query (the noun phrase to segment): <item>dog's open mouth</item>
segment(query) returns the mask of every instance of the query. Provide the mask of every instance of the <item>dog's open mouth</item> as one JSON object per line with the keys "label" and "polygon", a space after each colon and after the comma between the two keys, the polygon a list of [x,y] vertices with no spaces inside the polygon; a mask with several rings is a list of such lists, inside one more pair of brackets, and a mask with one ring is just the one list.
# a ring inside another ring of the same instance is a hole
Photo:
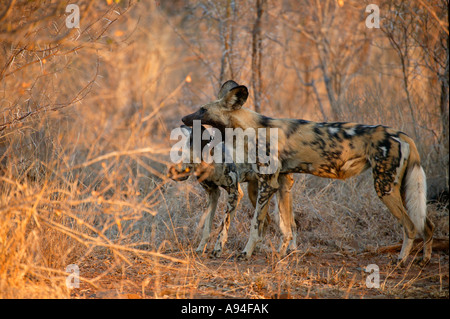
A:
{"label": "dog's open mouth", "polygon": [[168,177],[175,181],[183,181],[187,179],[191,174],[190,168],[186,168],[184,171],[180,172],[179,172],[173,167],[171,167],[168,172],[167,177]]}

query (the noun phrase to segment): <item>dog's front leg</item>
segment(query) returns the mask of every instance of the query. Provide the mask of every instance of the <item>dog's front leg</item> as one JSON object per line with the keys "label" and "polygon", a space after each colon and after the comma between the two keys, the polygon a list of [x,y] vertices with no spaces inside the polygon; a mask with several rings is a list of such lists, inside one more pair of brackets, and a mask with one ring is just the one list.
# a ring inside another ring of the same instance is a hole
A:
{"label": "dog's front leg", "polygon": [[233,218],[240,201],[243,196],[243,193],[241,189],[238,183],[226,189],[228,193],[227,210],[225,214],[224,219],[220,226],[220,232],[215,245],[214,249],[211,254],[212,257],[220,257],[221,254],[228,237],[228,232],[230,225],[231,221]]}
{"label": "dog's front leg", "polygon": [[248,258],[251,256],[256,245],[262,238],[264,229],[264,222],[266,217],[267,211],[265,208],[268,204],[273,194],[278,190],[279,186],[277,179],[278,179],[278,174],[273,175],[265,174],[258,176],[258,194],[256,206],[254,215],[251,222],[249,238],[247,243],[243,251],[238,255],[238,259],[243,259]]}
{"label": "dog's front leg", "polygon": [[211,231],[212,223],[215,213],[220,195],[220,188],[215,185],[210,185],[202,182],[202,185],[208,194],[208,206],[206,215],[202,219],[204,218],[204,223],[201,240],[196,250],[197,253],[203,253],[206,247]]}

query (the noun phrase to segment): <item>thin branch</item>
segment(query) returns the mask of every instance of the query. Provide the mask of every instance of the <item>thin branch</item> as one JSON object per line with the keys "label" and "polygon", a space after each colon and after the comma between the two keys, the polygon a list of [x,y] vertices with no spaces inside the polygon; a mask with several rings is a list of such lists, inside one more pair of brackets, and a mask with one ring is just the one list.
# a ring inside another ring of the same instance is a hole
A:
{"label": "thin branch", "polygon": [[7,18],[7,17],[10,13],[14,4],[17,1],[15,0],[11,0],[8,5],[8,6],[4,12],[0,15],[0,23]]}

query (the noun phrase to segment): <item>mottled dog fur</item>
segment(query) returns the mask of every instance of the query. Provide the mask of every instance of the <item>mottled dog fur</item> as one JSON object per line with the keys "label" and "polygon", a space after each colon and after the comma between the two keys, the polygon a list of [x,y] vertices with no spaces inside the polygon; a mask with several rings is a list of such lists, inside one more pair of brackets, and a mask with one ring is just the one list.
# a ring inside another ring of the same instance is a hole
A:
{"label": "mottled dog fur", "polygon": [[[208,206],[203,227],[202,237],[196,251],[200,253],[204,251],[210,236],[212,223],[220,194],[220,187],[224,189],[228,194],[227,203],[227,208],[222,222],[219,227],[219,235],[210,256],[219,257],[227,240],[229,227],[243,194],[239,183],[248,183],[248,195],[253,207],[256,207],[256,202],[258,190],[258,182],[257,177],[250,164],[246,163],[207,163],[204,161],[195,164],[192,160],[188,162],[182,162],[171,166],[168,171],[168,176],[174,180],[179,181],[185,180],[191,175],[196,176],[201,185],[208,194]],[[279,253],[284,255],[288,247],[295,248],[296,238],[295,234],[290,227],[294,226],[294,222],[292,210],[292,202],[290,192],[294,181],[292,175],[288,174],[280,174],[278,181],[280,185],[277,196],[277,201],[279,217],[279,223],[282,234],[281,243],[279,249]],[[190,155],[190,159],[193,159],[193,138],[192,129],[186,126],[181,128],[189,141]],[[223,143],[221,147],[224,159],[226,151],[233,151],[226,149]],[[266,218],[263,224],[264,229],[269,222],[268,214]],[[209,141],[202,140],[202,150]],[[205,129],[202,125],[201,132],[203,133]]]}
{"label": "mottled dog fur", "polygon": [[403,245],[398,259],[403,262],[409,254],[415,237],[418,233],[424,240],[423,265],[430,260],[434,225],[427,216],[426,199],[426,179],[414,141],[404,133],[381,125],[365,125],[353,123],[320,123],[295,119],[278,119],[267,117],[243,107],[248,97],[247,88],[232,81],[228,81],[223,84],[218,99],[204,105],[194,113],[186,116],[181,120],[188,126],[192,125],[193,120],[201,120],[201,123],[211,125],[223,131],[227,128],[268,128],[278,128],[278,149],[279,169],[275,174],[258,174],[258,197],[248,242],[240,256],[249,257],[260,238],[265,214],[264,208],[271,196],[278,188],[278,175],[289,173],[306,173],[328,178],[343,179],[359,174],[367,169],[372,168],[375,189],[379,197],[403,227],[404,235]]}

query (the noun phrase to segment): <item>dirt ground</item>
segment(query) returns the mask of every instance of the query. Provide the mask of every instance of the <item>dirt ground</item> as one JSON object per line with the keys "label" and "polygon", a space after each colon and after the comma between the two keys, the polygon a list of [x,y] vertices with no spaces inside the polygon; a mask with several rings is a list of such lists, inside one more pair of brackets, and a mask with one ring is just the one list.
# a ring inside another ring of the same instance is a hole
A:
{"label": "dirt ground", "polygon": [[[416,265],[411,257],[407,266],[400,268],[393,262],[397,256],[399,245],[389,247],[373,252],[364,252],[360,253],[328,250],[319,248],[292,252],[281,260],[275,253],[256,251],[250,260],[238,261],[234,258],[234,252],[226,251],[222,257],[215,259],[210,258],[206,255],[198,255],[189,250],[164,252],[171,259],[155,256],[151,264],[138,257],[126,265],[117,262],[117,256],[107,254],[86,260],[80,267],[81,286],[72,290],[71,298],[123,299],[160,298],[164,299],[235,298],[262,299],[341,299],[380,298],[392,299],[399,298],[418,298],[422,299],[449,298],[449,265],[448,240],[445,248],[437,247],[433,253],[431,262],[423,268]],[[379,268],[379,287],[369,287],[377,280],[375,271],[365,271],[369,264]]]}

